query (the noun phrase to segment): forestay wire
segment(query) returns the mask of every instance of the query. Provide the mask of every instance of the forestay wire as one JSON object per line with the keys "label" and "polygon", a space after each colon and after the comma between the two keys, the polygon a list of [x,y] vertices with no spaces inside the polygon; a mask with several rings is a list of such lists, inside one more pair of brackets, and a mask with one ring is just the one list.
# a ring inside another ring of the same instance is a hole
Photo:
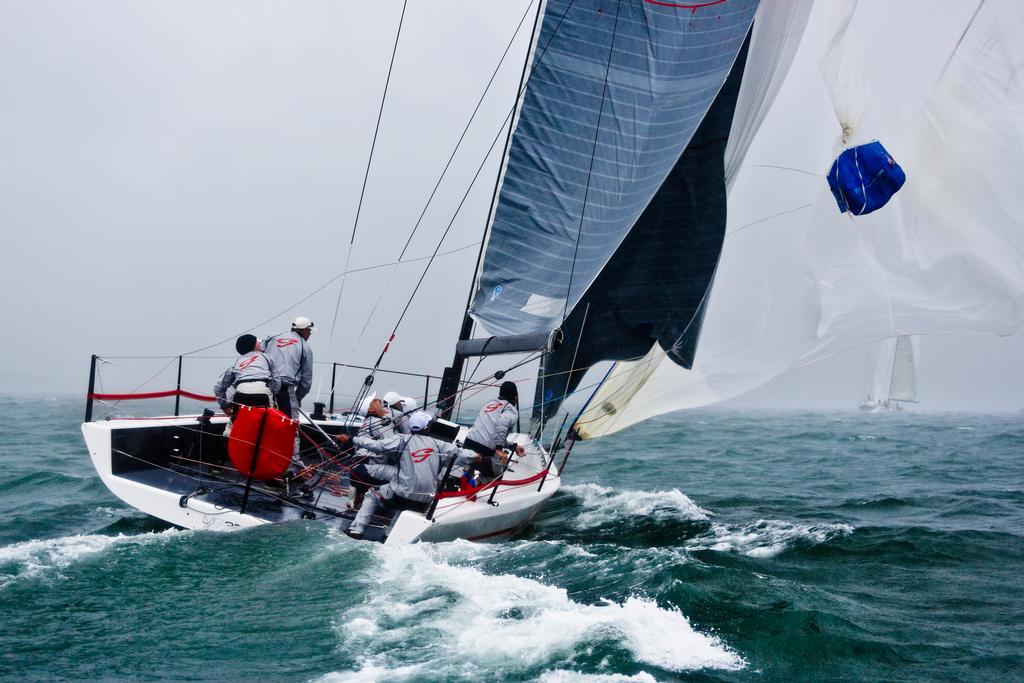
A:
{"label": "forestay wire", "polygon": [[360,392],[360,397],[365,396],[373,382],[375,373],[394,339],[400,326],[423,282],[434,260],[478,179],[502,133],[514,115],[525,91],[530,77],[546,53],[566,16],[573,5],[574,0],[571,0],[555,26],[549,39],[534,61],[529,74],[523,81],[512,106],[504,118],[460,200],[448,224],[437,242],[435,249],[408,298],[381,353],[375,363],[374,368],[367,377]]}
{"label": "forestay wire", "polygon": [[[363,337],[393,279],[399,265],[410,247],[411,243],[452,164],[496,77],[519,33],[530,10],[538,0],[531,0],[519,21],[473,110],[416,221],[384,285],[380,287],[377,299],[354,341],[346,362],[350,360]],[[330,391],[341,381],[344,371],[335,380]],[[395,337],[393,332],[387,343]]]}
{"label": "forestay wire", "polygon": [[[344,271],[348,272],[366,189],[387,96],[403,25],[408,0],[404,0],[387,75],[379,109],[373,137],[361,189],[350,237],[350,243],[347,251]],[[333,342],[339,310],[347,277],[343,276],[340,283],[328,339],[328,354],[333,346]],[[321,377],[317,391],[318,397],[321,393],[323,378]]]}
{"label": "forestay wire", "polygon": [[574,3],[570,2],[556,24],[548,41],[535,60],[531,68],[529,76],[525,79],[517,95],[515,102],[504,118],[490,145],[453,214],[446,228],[439,239],[432,256],[428,262],[407,301],[393,328],[392,335],[397,332],[428,271],[444,240],[453,225],[495,146],[516,110],[525,91],[530,77],[546,53],[552,42],[562,22]]}

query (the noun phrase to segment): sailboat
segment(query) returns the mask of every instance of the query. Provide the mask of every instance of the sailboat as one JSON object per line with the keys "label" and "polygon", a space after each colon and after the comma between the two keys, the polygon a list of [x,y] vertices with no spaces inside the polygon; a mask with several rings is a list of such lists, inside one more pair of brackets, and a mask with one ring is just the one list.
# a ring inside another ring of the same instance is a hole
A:
{"label": "sailboat", "polygon": [[[374,519],[363,538],[389,544],[454,539],[489,540],[507,537],[523,528],[556,491],[576,433],[547,424],[588,368],[600,360],[628,358],[655,342],[687,335],[683,360],[697,345],[700,303],[712,277],[724,234],[726,190],[724,156],[732,128],[748,136],[772,96],[771,77],[787,68],[809,5],[749,0],[691,5],[620,0],[594,5],[566,0],[534,1],[535,23],[515,106],[503,124],[506,145],[483,244],[451,365],[443,369],[431,435],[461,444],[468,430],[446,419],[470,382],[464,378],[467,359],[521,354],[540,363],[529,430],[509,437],[525,450],[497,480],[483,486],[453,487],[450,463],[426,511],[403,510],[390,518]],[[177,526],[193,529],[229,529],[312,517],[345,531],[355,514],[345,506],[346,468],[331,439],[342,431],[358,431],[362,421],[350,411],[318,408],[298,425],[305,454],[323,461],[318,475],[306,483],[262,481],[254,474],[262,443],[257,435],[250,465],[236,468],[225,454],[234,436],[225,439],[226,416],[215,414],[93,421],[93,402],[132,398],[95,392],[97,359],[94,355],[83,434],[98,474],[111,491],[130,505]],[[357,401],[369,393],[380,359],[357,392]],[[161,395],[204,400],[203,395],[183,390],[179,387]],[[566,452],[557,466],[554,455],[563,444]],[[477,325],[488,334],[473,337]]]}
{"label": "sailboat", "polygon": [[873,412],[899,412],[903,410],[903,403],[917,403],[917,365],[916,338],[907,335],[884,340],[874,356],[868,372],[866,395],[858,407],[862,410]]}
{"label": "sailboat", "polygon": [[[627,428],[657,414],[726,400],[806,363],[891,335],[969,331],[1007,334],[1024,323],[1024,246],[1018,224],[1024,195],[1007,186],[1021,157],[1024,110],[1016,69],[1022,49],[1017,36],[1024,23],[1018,4],[996,0],[937,13],[924,1],[904,13],[929,18],[929,41],[910,40],[920,25],[891,26],[880,39],[869,6],[796,0],[725,0],[685,3],[645,0],[550,0],[534,5],[536,18],[514,105],[495,138],[506,141],[479,258],[451,362],[433,401],[436,435],[458,442],[467,432],[447,419],[466,388],[479,386],[466,360],[515,356],[484,382],[531,361],[539,363],[529,428],[511,436],[527,453],[487,489],[439,487],[427,512],[407,511],[375,522],[364,537],[389,544],[431,540],[505,538],[525,527],[557,489],[574,443]],[[92,421],[92,400],[117,400],[94,391],[95,356],[83,433],[98,473],[115,495],[142,511],[186,528],[230,528],[312,517],[344,530],[352,519],[329,466],[331,436],[359,426],[359,418],[332,405],[303,419],[299,433],[324,460],[323,476],[302,490],[276,488],[233,471],[224,458],[224,415]],[[838,150],[880,137],[906,170],[906,188],[872,215],[840,214],[823,178]],[[913,48],[897,70],[875,46],[902,31]],[[813,150],[812,174],[782,157],[803,149]],[[591,391],[570,422],[565,399]],[[379,358],[356,395],[365,396],[381,367]],[[816,38],[825,44],[804,51],[801,38]],[[781,140],[787,144],[765,158],[765,145]],[[819,135],[806,121],[829,121]],[[178,387],[166,395],[197,397]]]}

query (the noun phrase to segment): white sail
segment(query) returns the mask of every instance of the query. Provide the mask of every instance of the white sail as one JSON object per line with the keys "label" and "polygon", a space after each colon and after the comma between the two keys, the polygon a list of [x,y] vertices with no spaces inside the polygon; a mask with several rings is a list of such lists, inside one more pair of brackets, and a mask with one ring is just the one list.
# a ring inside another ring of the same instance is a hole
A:
{"label": "white sail", "polygon": [[896,338],[889,338],[882,341],[872,358],[867,377],[866,396],[861,405],[865,407],[878,407],[887,400],[889,396],[892,382],[894,361],[896,348]]}
{"label": "white sail", "polygon": [[917,338],[909,335],[903,335],[898,337],[884,339],[871,357],[866,381],[865,396],[860,405],[861,410],[900,410],[900,402],[917,402],[916,364],[917,350]]}
{"label": "white sail", "polygon": [[890,401],[917,402],[916,358],[914,338],[908,335],[904,335],[897,338],[893,354],[888,396]]}
{"label": "white sail", "polygon": [[[747,392],[786,372],[856,346],[899,335],[974,332],[1010,335],[1024,323],[1024,196],[1014,184],[1024,152],[1024,83],[1017,72],[1024,61],[1024,5],[1011,0],[976,3],[901,2],[895,14],[890,3],[832,3],[816,5],[806,35],[831,37],[825,45],[803,45],[774,110],[766,120],[730,193],[730,223],[692,372],[676,366],[656,347],[645,359],[619,364],[582,418],[586,437],[603,435],[663,412],[713,403]],[[864,142],[878,137],[907,171],[907,186],[881,211],[854,219],[839,213],[824,183],[824,173],[843,144]],[[637,374],[641,381],[623,382],[624,374]],[[637,388],[631,395],[620,390],[626,385]],[[597,412],[608,403],[615,411]]]}

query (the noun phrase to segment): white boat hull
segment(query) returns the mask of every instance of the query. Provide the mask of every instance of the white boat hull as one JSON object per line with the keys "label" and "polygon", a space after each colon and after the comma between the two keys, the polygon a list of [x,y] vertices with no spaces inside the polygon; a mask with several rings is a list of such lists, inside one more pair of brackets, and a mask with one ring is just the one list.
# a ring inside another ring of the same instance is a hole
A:
{"label": "white boat hull", "polygon": [[[345,530],[354,514],[345,508],[345,497],[321,491],[315,500],[292,498],[257,487],[245,513],[238,503],[244,489],[236,472],[233,485],[211,475],[209,479],[186,474],[173,463],[196,462],[194,453],[199,423],[196,415],[187,417],[117,420],[83,423],[82,432],[98,475],[111,492],[127,504],[173,525],[188,529],[231,530],[271,523],[314,518]],[[511,439],[524,446],[526,453],[513,464],[491,499],[491,488],[474,497],[454,493],[442,494],[429,520],[426,513],[407,511],[399,513],[378,539],[388,544],[465,539],[480,541],[503,540],[525,527],[558,488],[560,481],[553,464],[545,477],[548,456],[541,446],[524,434],[515,434]],[[225,417],[212,418],[210,432],[199,437],[199,463],[202,459],[203,438],[209,451],[223,447]]]}

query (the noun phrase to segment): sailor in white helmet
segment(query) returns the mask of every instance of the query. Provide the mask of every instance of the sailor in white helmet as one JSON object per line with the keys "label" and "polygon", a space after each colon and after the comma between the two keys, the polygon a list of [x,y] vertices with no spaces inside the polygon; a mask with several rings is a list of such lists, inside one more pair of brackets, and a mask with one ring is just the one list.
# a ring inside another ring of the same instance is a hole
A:
{"label": "sailor in white helmet", "polygon": [[411,434],[408,423],[408,417],[416,408],[415,401],[408,399],[393,391],[389,391],[384,395],[383,400],[386,405],[390,410],[395,429],[400,433],[405,434]]}
{"label": "sailor in white helmet", "polygon": [[[377,488],[391,481],[397,473],[397,456],[392,453],[381,453],[358,447],[351,461],[355,463],[350,472],[350,485],[347,506],[351,509],[358,509],[366,492],[370,487]],[[389,410],[375,394],[370,394],[361,403],[358,410],[364,421],[359,431],[360,436],[379,441],[392,436],[396,433],[394,424]]]}
{"label": "sailor in white helmet", "polygon": [[[307,317],[301,316],[294,319],[288,333],[268,337],[261,342],[264,352],[274,363],[280,375],[281,386],[276,395],[278,409],[287,414],[295,420],[299,420],[299,410],[302,399],[308,394],[312,386],[313,356],[308,340],[315,328],[313,322]],[[298,456],[299,448],[299,440],[296,436],[293,464],[301,468],[302,464]]]}
{"label": "sailor in white helmet", "polygon": [[[478,470],[485,479],[493,479],[501,474],[503,465],[508,459],[507,451],[510,447],[507,441],[509,434],[518,421],[518,394],[516,384],[507,380],[500,387],[497,399],[489,402],[481,410],[473,425],[468,432],[464,442],[464,447],[482,455]],[[525,452],[521,445],[514,445],[514,449],[519,456]]]}
{"label": "sailor in white helmet", "polygon": [[367,495],[348,531],[353,538],[361,538],[368,523],[379,506],[388,511],[413,510],[425,512],[435,493],[442,468],[450,457],[455,456],[455,465],[466,466],[479,459],[478,455],[423,433],[427,428],[431,419],[429,415],[421,410],[409,415],[410,435],[396,434],[381,440],[360,436],[353,438],[343,434],[336,438],[343,444],[352,443],[356,446],[381,454],[390,453],[397,457],[397,472],[390,482]]}

